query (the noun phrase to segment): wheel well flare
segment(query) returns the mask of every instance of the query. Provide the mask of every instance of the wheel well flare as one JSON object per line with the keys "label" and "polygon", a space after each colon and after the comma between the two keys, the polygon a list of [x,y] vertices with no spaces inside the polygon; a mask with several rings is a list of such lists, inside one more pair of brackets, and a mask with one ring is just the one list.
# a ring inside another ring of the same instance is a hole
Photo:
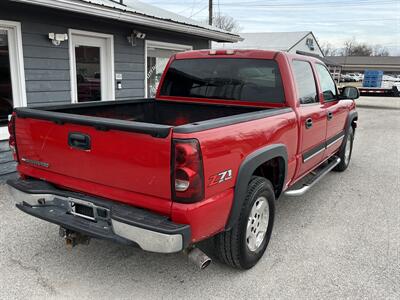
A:
{"label": "wheel well flare", "polygon": [[265,162],[256,168],[253,175],[263,177],[269,180],[272,184],[274,188],[275,197],[278,198],[282,191],[284,183],[285,178],[285,160],[281,157],[276,157],[272,159]]}

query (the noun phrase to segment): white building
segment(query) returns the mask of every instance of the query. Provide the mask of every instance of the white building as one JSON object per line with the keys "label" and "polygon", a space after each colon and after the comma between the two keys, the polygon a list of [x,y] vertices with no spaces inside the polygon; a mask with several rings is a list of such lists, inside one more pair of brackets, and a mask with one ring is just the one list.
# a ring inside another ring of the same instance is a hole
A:
{"label": "white building", "polygon": [[323,57],[323,53],[314,35],[311,31],[303,31],[301,32],[271,32],[249,33],[244,33],[240,35],[244,40],[237,43],[213,43],[213,48],[238,49],[249,49],[272,50],[279,50],[291,53],[296,53],[297,51],[309,53]]}

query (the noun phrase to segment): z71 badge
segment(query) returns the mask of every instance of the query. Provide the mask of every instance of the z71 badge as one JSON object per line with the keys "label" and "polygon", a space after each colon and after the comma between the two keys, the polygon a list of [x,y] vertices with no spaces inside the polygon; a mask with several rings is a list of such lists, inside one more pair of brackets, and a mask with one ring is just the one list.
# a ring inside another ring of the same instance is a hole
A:
{"label": "z71 badge", "polygon": [[231,169],[229,170],[223,171],[217,174],[213,175],[209,177],[209,182],[208,186],[212,186],[229,180],[232,179],[232,171]]}

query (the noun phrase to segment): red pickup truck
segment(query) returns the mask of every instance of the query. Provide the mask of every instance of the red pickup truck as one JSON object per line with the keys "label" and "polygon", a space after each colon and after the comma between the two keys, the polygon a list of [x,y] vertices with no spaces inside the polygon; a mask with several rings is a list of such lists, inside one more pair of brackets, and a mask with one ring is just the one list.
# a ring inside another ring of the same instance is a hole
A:
{"label": "red pickup truck", "polygon": [[60,233],[72,245],[85,242],[91,237],[136,245],[147,251],[166,253],[185,251],[202,268],[209,264],[210,258],[193,245],[213,236],[220,260],[234,267],[248,269],[255,265],[265,251],[271,235],[275,213],[274,202],[283,194],[294,196],[303,194],[330,170],[344,171],[349,165],[357,119],[354,100],[359,96],[357,88],[345,87],[340,95],[325,65],[316,58],[273,51],[243,50],[204,50],[176,54],[170,60],[162,77],[156,98],[127,101],[110,101],[38,108],[16,108],[9,124],[10,144],[18,164],[19,179],[7,181],[19,209],[35,217],[60,225]]}

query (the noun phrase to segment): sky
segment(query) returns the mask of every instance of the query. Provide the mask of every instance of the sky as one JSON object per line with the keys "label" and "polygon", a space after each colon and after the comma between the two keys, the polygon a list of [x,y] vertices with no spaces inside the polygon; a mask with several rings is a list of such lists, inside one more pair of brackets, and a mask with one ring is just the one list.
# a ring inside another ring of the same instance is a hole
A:
{"label": "sky", "polygon": [[[274,32],[297,31],[313,31],[320,44],[329,43],[338,48],[343,47],[344,41],[355,38],[359,42],[365,42],[373,45],[378,44],[388,49],[391,55],[400,55],[400,0],[287,0],[264,1],[260,0],[214,0],[214,13],[231,16],[239,22],[242,32]],[[208,0],[142,0],[142,1],[203,22],[208,18]]]}

